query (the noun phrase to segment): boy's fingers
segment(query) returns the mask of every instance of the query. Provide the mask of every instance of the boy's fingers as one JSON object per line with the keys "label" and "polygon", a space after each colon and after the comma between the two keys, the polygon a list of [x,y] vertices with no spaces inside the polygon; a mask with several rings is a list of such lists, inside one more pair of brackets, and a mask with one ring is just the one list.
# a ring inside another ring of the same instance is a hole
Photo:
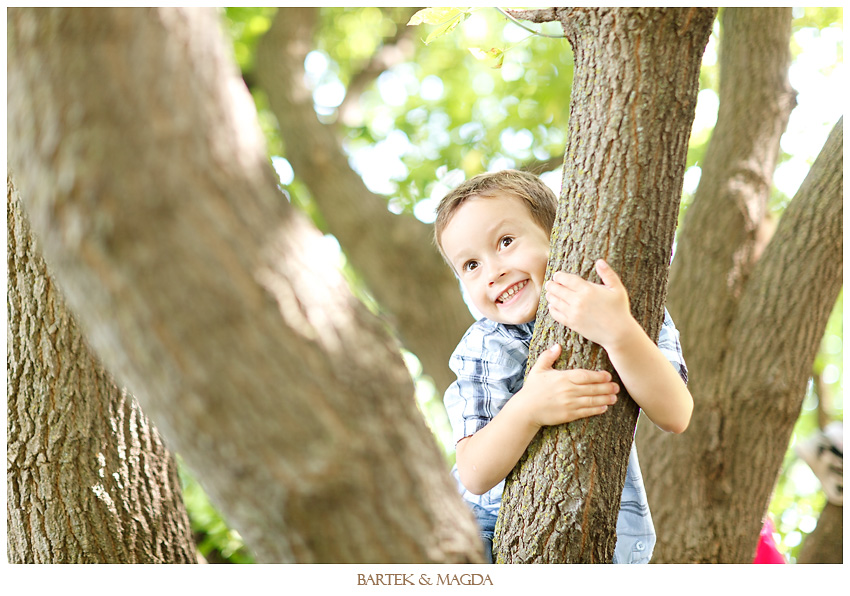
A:
{"label": "boy's fingers", "polygon": [[611,383],[603,383],[601,384],[595,384],[583,387],[581,391],[588,400],[596,400],[597,404],[601,401],[606,404],[613,396],[616,402],[616,397],[619,391],[619,387],[615,384]]}
{"label": "boy's fingers", "polygon": [[611,382],[612,377],[610,373],[606,371],[596,371],[580,369],[575,369],[571,371],[570,381],[576,384],[589,385]]}
{"label": "boy's fingers", "polygon": [[[584,284],[592,283],[575,274],[570,274],[563,271],[559,271],[554,273],[551,280],[569,290],[576,291],[580,290]],[[600,259],[595,262],[595,268],[603,284],[608,287],[621,287],[622,283],[617,273],[609,266],[605,260]],[[549,281],[544,287],[549,290]]]}
{"label": "boy's fingers", "polygon": [[604,394],[604,395],[588,397],[587,400],[586,408],[597,408],[603,406],[613,405],[617,400],[616,395]]}
{"label": "boy's fingers", "polygon": [[578,290],[581,286],[582,283],[587,283],[579,276],[574,274],[570,274],[563,271],[553,273],[552,280],[553,281],[569,290]]}
{"label": "boy's fingers", "polygon": [[602,414],[606,412],[609,406],[607,405],[603,405],[601,406],[596,406],[583,408],[577,412],[576,420]]}

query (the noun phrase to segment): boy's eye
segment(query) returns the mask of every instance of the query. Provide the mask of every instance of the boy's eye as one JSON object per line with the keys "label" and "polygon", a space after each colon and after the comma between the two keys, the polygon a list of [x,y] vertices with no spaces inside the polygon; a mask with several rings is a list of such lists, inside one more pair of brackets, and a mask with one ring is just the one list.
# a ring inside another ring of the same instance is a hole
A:
{"label": "boy's eye", "polygon": [[462,270],[465,272],[470,272],[474,270],[478,267],[478,262],[476,261],[470,260],[463,264]]}
{"label": "boy's eye", "polygon": [[505,248],[509,246],[514,240],[512,237],[506,236],[500,240],[500,244],[501,248]]}

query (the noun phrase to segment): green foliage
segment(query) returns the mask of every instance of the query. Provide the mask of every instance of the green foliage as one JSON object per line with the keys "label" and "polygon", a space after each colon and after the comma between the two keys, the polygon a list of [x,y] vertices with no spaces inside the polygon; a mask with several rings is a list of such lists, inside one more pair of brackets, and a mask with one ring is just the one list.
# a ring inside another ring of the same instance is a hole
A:
{"label": "green foliage", "polygon": [[419,11],[413,16],[407,24],[409,26],[415,26],[423,23],[437,26],[424,40],[425,45],[429,44],[437,38],[449,33],[469,17],[471,13],[468,7],[466,8],[449,7],[447,8],[426,8]]}
{"label": "green foliage", "polygon": [[183,498],[190,520],[193,533],[198,550],[209,563],[254,563],[253,557],[246,548],[239,534],[228,527],[224,519],[209,499],[205,492],[178,457],[178,471],[183,493]]}
{"label": "green foliage", "polygon": [[776,529],[777,547],[789,562],[795,562],[806,536],[813,531],[817,523],[817,517],[826,503],[825,495],[816,481],[812,472],[804,462],[797,457],[793,450],[793,445],[811,435],[817,428],[817,398],[810,392],[806,399],[803,410],[793,432],[791,446],[784,457],[781,472],[768,509],[768,515],[772,520]]}
{"label": "green foliage", "polygon": [[843,9],[840,5],[835,7],[796,7],[793,9],[794,23],[793,25],[795,29],[809,27],[820,30],[830,27],[842,28],[843,18]]}
{"label": "green foliage", "polygon": [[351,7],[326,7],[321,9],[321,20],[320,31],[316,38],[316,49],[336,58],[330,68],[338,73],[343,83],[347,85],[353,73],[358,72],[372,57],[385,41],[393,38],[401,27],[409,9],[401,8]]}
{"label": "green foliage", "polygon": [[276,14],[277,8],[271,7],[229,7],[224,10],[223,20],[226,30],[233,42],[234,54],[237,63],[243,72],[253,71],[256,52],[256,44],[262,36],[270,28],[272,20]]}
{"label": "green foliage", "polygon": [[421,364],[416,356],[406,350],[402,350],[405,363],[415,383],[415,394],[418,406],[429,427],[442,447],[449,467],[455,463],[455,454],[451,428],[446,411],[442,403],[442,396],[438,394],[431,378],[424,374]]}
{"label": "green foliage", "polygon": [[[413,211],[418,202],[444,192],[438,169],[470,176],[486,170],[493,162],[513,167],[563,154],[569,94],[572,77],[572,53],[565,40],[533,38],[502,55],[502,70],[492,70],[491,63],[478,61],[468,50],[484,42],[493,47],[504,47],[519,39],[516,27],[494,10],[482,9],[449,13],[456,29],[452,35],[434,36],[427,47],[417,39],[411,59],[388,70],[358,99],[363,120],[344,124],[345,144],[350,154],[393,143],[404,148],[400,155],[392,158],[394,175],[387,188],[373,186],[373,191],[390,196],[391,209]],[[362,67],[366,57],[356,56],[347,41],[355,30],[371,38],[360,43],[374,49],[397,34],[411,19],[395,20],[406,15],[382,10],[380,22],[370,10],[370,27],[363,28],[360,9],[323,9],[316,49],[328,60],[324,72],[316,74],[317,86],[337,80],[345,85]],[[328,122],[336,117],[331,109]],[[492,51],[493,59],[500,50]]]}

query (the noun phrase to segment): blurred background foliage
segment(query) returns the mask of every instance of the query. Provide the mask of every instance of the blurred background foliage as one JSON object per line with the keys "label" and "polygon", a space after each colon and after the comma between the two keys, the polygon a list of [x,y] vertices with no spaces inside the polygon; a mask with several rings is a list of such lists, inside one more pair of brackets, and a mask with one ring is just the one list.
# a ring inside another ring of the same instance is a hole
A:
{"label": "blurred background foliage", "polygon": [[[470,15],[451,33],[423,43],[435,25],[405,26],[416,10],[412,8],[322,7],[313,49],[304,63],[319,120],[336,129],[351,164],[372,192],[385,196],[392,212],[409,212],[428,224],[433,220],[436,201],[463,179],[490,170],[522,166],[539,174],[557,193],[561,185],[560,163],[565,145],[573,59],[568,42],[531,34],[492,8],[469,9]],[[793,8],[791,85],[798,91],[798,103],[781,143],[781,154],[769,207],[772,217],[780,217],[842,111],[840,82],[843,78],[843,8]],[[843,420],[843,292],[827,327],[806,396],[769,510],[780,551],[790,563],[795,561],[806,535],[813,530],[826,499],[815,475],[794,453],[793,446],[830,420]],[[264,93],[254,82],[255,47],[279,9],[238,7],[220,10],[225,31],[233,41],[234,57],[254,98],[272,163],[294,202],[310,216],[321,230],[326,227],[306,188],[295,176],[285,156],[298,147],[285,148]],[[181,467],[184,495],[201,554],[210,562],[253,562],[238,533],[229,528],[196,481]],[[716,119],[718,82],[717,49],[722,30],[718,19],[706,49],[700,78],[701,88],[687,159],[681,213],[687,210],[699,181],[701,162]],[[417,401],[451,464],[454,456],[450,430],[441,399],[413,353],[403,354],[415,381]],[[390,47],[390,66],[361,89],[362,74],[376,53]],[[340,252],[340,262],[356,293],[369,303],[368,294]],[[528,26],[553,37],[562,34],[558,23]],[[486,52],[503,57],[499,68],[495,58],[477,59]]]}
{"label": "blurred background foliage", "polygon": [[239,533],[229,528],[222,516],[199,484],[190,473],[181,458],[178,455],[178,469],[185,505],[189,516],[194,539],[199,553],[207,563],[254,563],[253,555],[248,551]]}

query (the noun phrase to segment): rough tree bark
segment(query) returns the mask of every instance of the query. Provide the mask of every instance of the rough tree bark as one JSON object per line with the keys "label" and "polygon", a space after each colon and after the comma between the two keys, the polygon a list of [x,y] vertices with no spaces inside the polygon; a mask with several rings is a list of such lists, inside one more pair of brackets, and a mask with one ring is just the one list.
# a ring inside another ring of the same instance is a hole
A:
{"label": "rough tree bark", "polygon": [[[575,67],[562,193],[553,234],[547,278],[554,270],[565,270],[599,282],[591,272],[596,259],[605,258],[620,275],[629,292],[633,314],[651,337],[658,337],[663,316],[669,260],[676,224],[687,145],[695,108],[701,59],[716,11],[712,9],[593,9],[579,8],[519,14],[535,20],[559,20],[573,48]],[[541,431],[509,479],[497,528],[498,562],[554,562],[599,563],[612,561],[617,513],[638,411],[636,404],[624,394],[608,414]],[[531,367],[540,351],[556,341],[565,346],[561,368],[605,368],[613,371],[603,350],[551,320],[542,299],[528,362]]]}
{"label": "rough tree bark", "polygon": [[322,262],[316,248],[322,237],[280,194],[264,148],[253,106],[224,45],[215,11],[188,9],[13,9],[8,16],[10,158],[23,192],[24,206],[46,259],[93,349],[119,381],[128,386],[260,561],[333,562],[463,562],[480,560],[481,547],[474,523],[445,470],[445,462],[415,403],[412,384],[395,343],[376,319],[351,294],[333,263]]}
{"label": "rough tree bark", "polygon": [[824,507],[819,516],[817,525],[813,532],[807,536],[797,560],[797,564],[843,564],[843,507],[828,503]]}
{"label": "rough tree bark", "polygon": [[640,425],[638,441],[653,516],[659,536],[655,559],[659,562],[713,562],[746,563],[752,561],[763,516],[799,411],[818,345],[841,286],[842,256],[842,126],[839,122],[759,259],[755,258],[756,233],[764,215],[781,136],[794,103],[794,94],[788,83],[790,9],[729,9],[725,11],[720,53],[720,113],[702,168],[701,183],[684,222],[671,272],[669,309],[681,332],[684,353],[689,366],[696,409],[689,429],[682,438],[666,436],[647,425]]}
{"label": "rough tree bark", "polygon": [[92,355],[47,271],[22,210],[12,178],[7,176],[7,256],[8,278],[7,307],[7,559],[14,563],[192,563],[197,561],[189,520],[182,501],[175,460],[133,398],[120,390]]}
{"label": "rough tree bark", "polygon": [[370,192],[358,174],[352,170],[333,129],[320,123],[315,112],[311,93],[304,83],[304,58],[312,48],[318,12],[316,7],[280,8],[271,27],[259,44],[257,51],[257,77],[278,120],[281,135],[288,149],[287,156],[299,178],[309,187],[330,232],[336,236],[352,264],[382,307],[404,346],[419,358],[426,373],[433,378],[438,391],[442,392],[455,379],[447,364],[449,356],[473,319],[462,299],[457,280],[442,260],[431,240],[432,229],[409,214],[395,215],[388,211],[386,199]]}

